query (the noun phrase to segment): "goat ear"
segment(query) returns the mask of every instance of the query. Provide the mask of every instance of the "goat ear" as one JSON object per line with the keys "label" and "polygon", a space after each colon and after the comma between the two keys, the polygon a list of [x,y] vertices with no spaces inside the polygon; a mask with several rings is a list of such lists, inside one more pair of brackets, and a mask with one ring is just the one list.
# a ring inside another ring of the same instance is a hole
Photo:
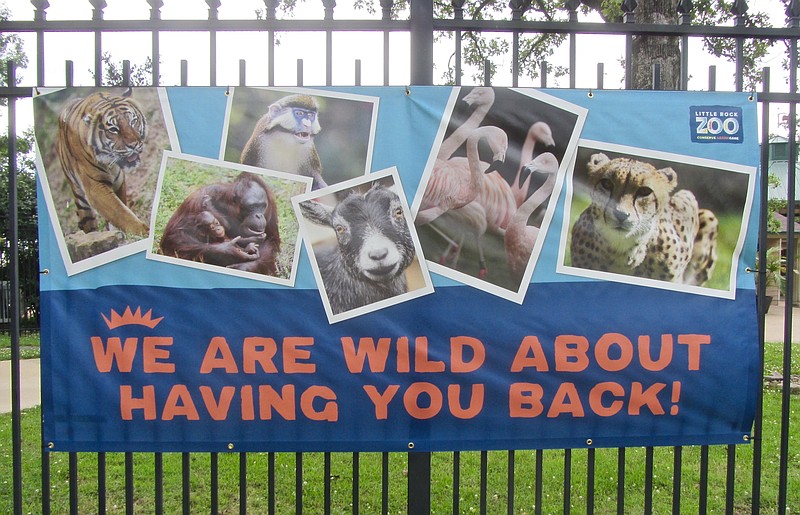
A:
{"label": "goat ear", "polygon": [[317,201],[309,200],[299,204],[303,216],[313,223],[320,225],[332,226],[331,215],[333,209]]}

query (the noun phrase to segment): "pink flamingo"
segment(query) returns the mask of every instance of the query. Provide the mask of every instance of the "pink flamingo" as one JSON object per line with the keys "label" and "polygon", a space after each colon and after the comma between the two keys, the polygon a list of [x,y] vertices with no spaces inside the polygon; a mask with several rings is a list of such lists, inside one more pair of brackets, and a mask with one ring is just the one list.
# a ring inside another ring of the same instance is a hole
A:
{"label": "pink flamingo", "polygon": [[[487,229],[503,236],[516,208],[515,201],[509,185],[498,172],[494,171],[484,174],[484,179],[480,186],[480,191],[476,199],[462,208],[448,212],[448,229],[436,229],[439,234],[450,244],[440,259],[440,263],[447,264],[452,267],[456,265],[465,234],[469,233],[475,241],[479,256],[479,266],[478,277],[482,279],[488,275],[488,268],[484,258],[482,240]],[[445,230],[457,229],[462,232],[458,242],[446,235]],[[449,161],[454,161],[462,158],[454,158]]]}
{"label": "pink flamingo", "polygon": [[[453,268],[457,265],[464,240],[468,233],[476,241],[479,258],[479,277],[484,278],[488,271],[484,256],[482,244],[482,237],[487,229],[486,214],[480,203],[473,201],[458,209],[448,211],[429,226],[436,232],[448,243],[448,247],[442,254],[439,259],[440,264]],[[448,233],[457,233],[456,239],[449,237]],[[444,227],[439,227],[440,223]]]}
{"label": "pink flamingo", "polygon": [[528,195],[531,178],[529,174],[521,186],[520,184],[521,174],[524,167],[533,160],[535,147],[538,142],[541,142],[548,147],[553,147],[555,144],[550,126],[544,122],[535,122],[529,129],[520,154],[520,164],[515,178],[511,187],[516,204],[515,209],[524,202]]}
{"label": "pink flamingo", "polygon": [[[461,219],[461,224],[468,226],[461,230],[472,233],[481,258],[479,277],[483,278],[489,273],[485,262],[482,258],[482,239],[486,229],[503,236],[519,206],[525,201],[530,185],[530,174],[520,188],[520,177],[525,164],[533,160],[533,155],[537,142],[541,142],[548,146],[555,146],[551,129],[546,122],[536,122],[529,129],[520,154],[521,161],[513,185],[509,185],[501,175],[495,171],[485,174],[478,196],[474,202],[479,204],[486,216],[486,223],[480,223],[475,220],[476,209],[472,208],[467,216],[462,216],[459,210],[453,212],[451,226],[456,225],[454,220]],[[449,262],[454,266],[462,245],[439,230],[439,234],[448,241],[449,247],[440,259],[442,263]],[[452,158],[451,161],[457,161],[465,158]],[[463,242],[463,233],[459,241]],[[455,255],[455,260],[450,258]]]}
{"label": "pink flamingo", "polygon": [[546,181],[522,204],[514,215],[506,231],[504,241],[507,260],[512,273],[517,277],[521,278],[525,271],[538,236],[540,228],[527,225],[528,220],[533,212],[550,198],[553,192],[559,165],[557,158],[551,153],[547,152],[540,155],[525,166],[528,172],[536,171],[547,175]]}
{"label": "pink flamingo", "polygon": [[437,155],[437,160],[445,160],[450,159],[455,152],[468,138],[474,129],[478,128],[495,101],[495,94],[493,88],[489,87],[475,87],[461,100],[474,109],[469,118],[443,141]]}
{"label": "pink flamingo", "polygon": [[[439,259],[440,263],[453,267],[457,264],[463,242],[468,232],[477,240],[481,264],[481,271],[485,275],[485,265],[481,244],[481,237],[486,231],[486,215],[482,206],[473,201],[460,208],[450,210],[441,218],[430,224],[431,228],[447,242],[448,246]],[[475,87],[461,100],[474,109],[470,116],[442,142],[436,158],[435,169],[457,164],[469,170],[469,162],[463,158],[457,158],[453,163],[448,163],[452,156],[467,139],[474,130],[478,128],[495,101],[495,94],[492,87]],[[447,234],[453,232],[458,233],[457,241]]]}
{"label": "pink flamingo", "polygon": [[[446,212],[462,207],[475,199],[478,195],[484,174],[492,170],[495,163],[504,161],[508,145],[507,136],[503,130],[493,126],[484,126],[473,130],[467,141],[467,166],[465,167],[461,159],[437,160],[427,186],[415,221],[416,225],[428,224]],[[488,166],[480,161],[478,151],[478,142],[485,138],[493,153],[493,164]]]}

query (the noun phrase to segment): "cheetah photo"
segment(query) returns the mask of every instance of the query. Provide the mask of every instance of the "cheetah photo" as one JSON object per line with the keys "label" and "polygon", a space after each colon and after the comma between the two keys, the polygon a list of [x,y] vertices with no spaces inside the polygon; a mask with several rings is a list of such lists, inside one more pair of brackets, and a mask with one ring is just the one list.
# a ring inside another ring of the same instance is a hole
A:
{"label": "cheetah photo", "polygon": [[714,290],[729,292],[735,290],[735,268],[741,249],[750,209],[749,199],[754,187],[755,171],[747,167],[676,155],[672,155],[613,145],[583,141],[578,149],[574,167],[568,180],[568,203],[562,240],[560,271],[576,275],[687,291]]}

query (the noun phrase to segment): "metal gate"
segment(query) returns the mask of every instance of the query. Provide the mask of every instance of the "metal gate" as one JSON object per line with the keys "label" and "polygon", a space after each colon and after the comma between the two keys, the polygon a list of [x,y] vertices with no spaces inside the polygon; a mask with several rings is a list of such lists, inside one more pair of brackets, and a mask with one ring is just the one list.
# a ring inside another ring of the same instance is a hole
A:
{"label": "metal gate", "polygon": [[[16,161],[18,104],[42,87],[76,85],[73,62],[67,61],[65,77],[44,76],[55,37],[70,32],[92,41],[94,85],[102,86],[109,61],[104,52],[104,38],[125,32],[150,40],[151,85],[189,85],[189,62],[163,63],[164,41],[199,33],[207,44],[209,76],[200,85],[247,84],[246,71],[266,69],[266,85],[304,85],[308,67],[298,58],[294,82],[281,83],[282,38],[292,34],[312,34],[324,43],[324,85],[333,85],[335,70],[354,70],[349,84],[362,85],[364,75],[361,61],[345,62],[336,36],[343,34],[384,42],[378,84],[397,84],[395,60],[406,59],[410,63],[401,80],[420,85],[440,83],[449,76],[434,77],[441,49],[451,58],[451,83],[478,81],[493,85],[602,88],[610,70],[619,68],[626,89],[632,87],[632,49],[636,37],[676,37],[682,47],[679,89],[690,89],[690,44],[707,37],[732,41],[733,89],[746,92],[747,43],[775,42],[786,83],[775,87],[770,68],[761,69],[757,95],[760,106],[762,141],[766,144],[778,106],[791,143],[797,141],[798,69],[797,43],[800,36],[800,1],[784,0],[786,26],[751,27],[747,3],[741,0],[719,6],[730,11],[732,25],[692,25],[692,1],[675,1],[677,24],[637,24],[637,0],[621,1],[619,21],[607,23],[579,21],[580,0],[564,1],[556,20],[534,16],[530,1],[514,1],[495,19],[465,19],[464,0],[447,2],[380,0],[381,12],[368,19],[335,20],[336,1],[323,0],[316,20],[293,19],[279,14],[280,0],[265,0],[252,19],[226,19],[220,0],[207,0],[207,19],[162,19],[163,1],[148,0],[150,19],[104,20],[105,0],[91,0],[91,20],[47,20],[48,1],[33,0],[33,20],[0,21],[0,32],[35,41],[34,75],[18,86],[14,63],[8,63],[8,83],[0,95],[7,102],[9,211],[8,245],[2,249],[11,295],[10,310],[12,411],[11,422],[12,457],[0,457],[4,464],[0,511],[27,512],[200,512],[334,513],[338,512],[479,513],[626,513],[670,511],[674,512],[781,513],[800,510],[800,444],[790,432],[790,423],[797,424],[798,399],[790,393],[792,370],[797,374],[797,351],[792,352],[793,302],[771,308],[783,310],[783,341],[765,346],[764,314],[760,318],[762,364],[765,351],[780,364],[780,371],[766,370],[750,446],[594,449],[517,452],[300,454],[272,453],[228,454],[50,453],[23,428],[27,412],[20,410],[20,322],[26,308],[20,308],[20,282]],[[506,39],[511,59],[509,84],[489,77],[497,65],[491,62],[469,72],[461,41],[476,34],[494,34]],[[219,51],[224,35],[244,31],[267,41],[259,63],[238,62],[238,76],[221,79],[220,64],[232,59]],[[566,48],[561,61],[541,61],[534,73],[539,83],[521,73],[521,38],[544,34],[564,35]],[[795,275],[795,173],[797,169],[797,145],[787,144],[786,265],[790,274]],[[624,64],[596,62],[596,74],[588,80],[579,73],[583,57],[597,43],[585,43],[588,36],[617,39],[624,46]],[[763,174],[759,263],[767,262],[767,174]],[[717,89],[716,63],[708,68],[708,82],[696,89]],[[165,84],[160,78],[169,67],[180,69],[179,81]],[[653,65],[651,87],[661,89],[661,66]],[[761,170],[769,169],[769,145],[762,143]],[[795,299],[795,281],[786,281],[785,299]],[[127,60],[122,65],[122,81],[130,84],[131,66]],[[763,410],[765,394],[778,409]],[[759,305],[764,306],[766,293],[763,285],[758,292]],[[450,14],[437,18],[433,6]],[[33,466],[23,456],[36,456]],[[560,79],[556,67],[567,72]]]}

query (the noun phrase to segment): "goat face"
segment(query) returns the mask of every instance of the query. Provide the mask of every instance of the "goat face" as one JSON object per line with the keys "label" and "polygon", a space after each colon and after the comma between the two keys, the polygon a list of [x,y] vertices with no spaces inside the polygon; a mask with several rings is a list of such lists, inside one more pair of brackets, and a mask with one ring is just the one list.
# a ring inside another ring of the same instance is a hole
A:
{"label": "goat face", "polygon": [[382,283],[394,280],[410,265],[415,255],[414,245],[400,199],[394,192],[377,184],[364,194],[352,193],[331,210],[319,203],[311,201],[300,204],[304,214],[314,222],[331,226],[335,231],[342,264],[351,276]]}

